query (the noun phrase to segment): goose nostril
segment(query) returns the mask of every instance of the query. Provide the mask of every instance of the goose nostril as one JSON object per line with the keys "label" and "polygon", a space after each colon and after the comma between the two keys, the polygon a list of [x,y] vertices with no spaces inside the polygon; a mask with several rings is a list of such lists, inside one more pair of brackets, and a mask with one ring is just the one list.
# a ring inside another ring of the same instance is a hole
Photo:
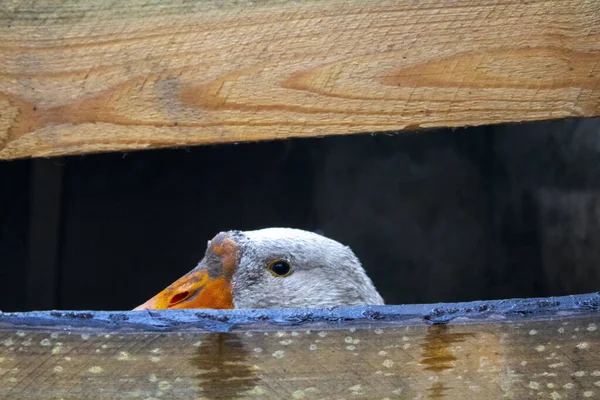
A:
{"label": "goose nostril", "polygon": [[181,302],[185,300],[189,297],[190,293],[188,291],[184,291],[176,294],[170,299],[169,306],[172,306]]}

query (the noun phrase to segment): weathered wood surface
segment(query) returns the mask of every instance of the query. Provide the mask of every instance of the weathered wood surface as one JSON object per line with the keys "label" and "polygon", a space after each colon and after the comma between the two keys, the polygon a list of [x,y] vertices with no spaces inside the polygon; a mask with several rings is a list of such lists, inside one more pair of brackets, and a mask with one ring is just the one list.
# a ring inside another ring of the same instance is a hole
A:
{"label": "weathered wood surface", "polygon": [[[221,399],[244,398],[277,399],[519,399],[532,398],[563,399],[600,398],[600,294],[578,297],[526,301],[484,302],[436,306],[391,306],[332,311],[204,311],[102,313],[82,312],[18,314],[0,314],[0,399]],[[455,319],[446,324],[425,324],[426,321],[447,321],[448,316]]]}
{"label": "weathered wood surface", "polygon": [[600,115],[600,2],[593,0],[522,0],[393,1],[389,0],[239,1],[228,0],[100,2],[99,1],[5,1],[0,4],[0,159],[294,137],[492,123]]}

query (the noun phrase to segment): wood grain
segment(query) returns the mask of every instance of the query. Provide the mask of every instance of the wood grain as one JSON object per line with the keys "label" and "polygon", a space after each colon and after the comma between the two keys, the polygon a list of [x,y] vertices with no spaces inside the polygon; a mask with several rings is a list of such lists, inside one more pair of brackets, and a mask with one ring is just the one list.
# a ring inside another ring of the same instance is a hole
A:
{"label": "wood grain", "polygon": [[0,5],[0,159],[229,142],[436,127],[448,127],[581,116],[600,116],[600,2],[593,0],[425,0],[421,1],[351,0],[276,1],[184,0],[110,2],[45,0],[4,2]]}
{"label": "wood grain", "polygon": [[374,323],[369,327],[344,329],[343,325],[307,329],[300,326],[275,329],[255,328],[226,333],[189,331],[171,332],[129,332],[92,329],[86,331],[30,329],[0,330],[0,398],[5,399],[175,399],[455,399],[588,399],[600,398],[600,364],[598,360],[600,345],[600,319],[597,312],[542,320],[528,319],[518,323],[492,322],[469,324],[394,326]]}

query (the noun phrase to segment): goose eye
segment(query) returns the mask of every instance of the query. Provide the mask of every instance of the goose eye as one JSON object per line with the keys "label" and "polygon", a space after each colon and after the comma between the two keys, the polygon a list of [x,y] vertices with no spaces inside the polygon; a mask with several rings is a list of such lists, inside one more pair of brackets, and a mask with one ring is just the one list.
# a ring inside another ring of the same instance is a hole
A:
{"label": "goose eye", "polygon": [[268,266],[268,270],[272,274],[277,277],[284,277],[290,275],[291,271],[291,267],[289,263],[287,261],[283,260],[275,260],[271,262],[270,262]]}

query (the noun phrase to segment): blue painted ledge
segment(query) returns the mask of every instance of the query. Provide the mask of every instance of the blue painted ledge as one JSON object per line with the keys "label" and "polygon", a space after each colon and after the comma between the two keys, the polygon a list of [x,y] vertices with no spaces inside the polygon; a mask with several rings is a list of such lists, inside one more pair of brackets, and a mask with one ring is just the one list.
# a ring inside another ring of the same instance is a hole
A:
{"label": "blue painted ledge", "polygon": [[11,313],[0,313],[0,329],[89,330],[172,331],[195,330],[215,332],[226,332],[257,327],[263,329],[302,325],[305,329],[315,325],[322,329],[332,329],[366,325],[391,326],[455,323],[477,323],[511,321],[522,319],[562,318],[584,314],[597,313],[600,319],[600,292],[585,294],[557,297],[447,303],[407,305],[341,307],[332,309],[247,309],[225,310],[200,309],[186,310],[112,311],[42,311]]}

